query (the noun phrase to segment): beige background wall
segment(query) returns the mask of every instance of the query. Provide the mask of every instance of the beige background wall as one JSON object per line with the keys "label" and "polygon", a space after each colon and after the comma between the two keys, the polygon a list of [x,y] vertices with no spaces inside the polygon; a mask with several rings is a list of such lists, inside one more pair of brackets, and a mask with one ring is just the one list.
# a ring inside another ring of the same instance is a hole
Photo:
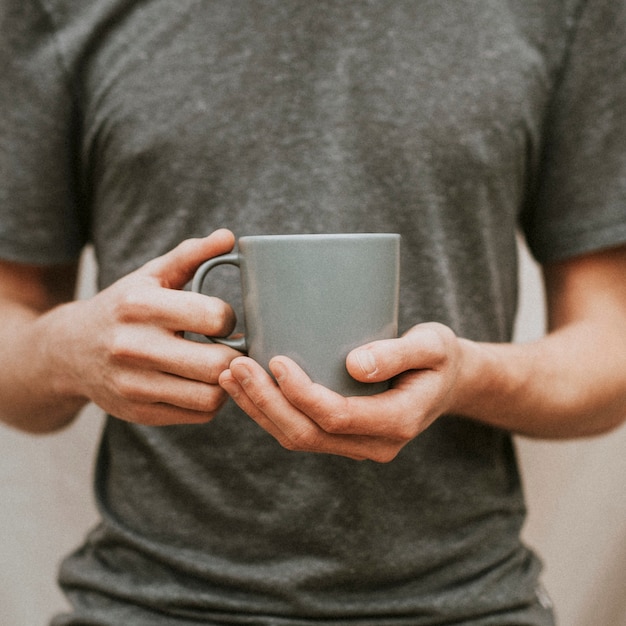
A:
{"label": "beige background wall", "polygon": [[[517,440],[529,504],[529,517],[525,532],[526,539],[543,555],[546,565],[544,581],[560,616],[560,626],[626,626],[626,427],[598,439],[560,443]],[[44,626],[55,612],[64,607],[64,601],[54,583],[59,559],[79,543],[84,533],[97,519],[91,495],[91,483],[94,454],[101,425],[101,415],[95,407],[89,407],[70,429],[52,436],[30,437],[0,426],[0,624],[8,626]],[[517,334],[518,341],[532,340],[543,332],[543,300],[537,269],[523,250],[522,265],[522,293]],[[88,256],[82,293],[87,295],[92,290],[93,264]]]}

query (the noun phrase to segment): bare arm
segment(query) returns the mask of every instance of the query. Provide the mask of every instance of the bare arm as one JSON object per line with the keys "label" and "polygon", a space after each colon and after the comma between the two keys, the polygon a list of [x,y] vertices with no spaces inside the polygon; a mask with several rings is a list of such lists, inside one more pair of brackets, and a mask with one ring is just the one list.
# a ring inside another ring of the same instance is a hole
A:
{"label": "bare arm", "polygon": [[75,267],[44,269],[8,263],[0,263],[0,340],[2,363],[0,370],[0,419],[16,427],[30,432],[45,432],[57,429],[70,422],[85,403],[92,401],[111,414],[125,420],[152,425],[206,422],[213,418],[227,397],[217,384],[219,374],[238,353],[224,346],[201,344],[183,339],[181,330],[212,335],[228,334],[234,323],[232,309],[220,300],[182,290],[199,264],[211,256],[229,251],[233,244],[233,234],[223,229],[206,238],[188,240],[170,252],[148,263],[88,300],[71,301]]}
{"label": "bare arm", "polygon": [[545,269],[550,325],[549,334],[536,342],[524,345],[479,343],[457,338],[451,330],[439,324],[418,324],[401,338],[369,344],[350,353],[346,363],[353,377],[367,382],[395,378],[390,391],[366,398],[344,398],[314,383],[289,359],[279,356],[270,363],[277,384],[248,358],[236,358],[219,382],[248,414],[289,449],[334,453],[358,459],[391,460],[408,441],[417,436],[442,414],[457,414],[529,436],[560,438],[592,435],[610,430],[626,420],[626,246],[556,264]]}
{"label": "bare arm", "polygon": [[[54,363],[43,357],[47,340],[45,336],[48,311],[73,298],[77,267],[73,265],[41,267],[2,261],[0,265],[0,341],[2,360],[0,371],[0,416],[6,423],[34,432],[57,429],[69,423],[86,402],[86,398],[57,393],[53,379]],[[27,421],[21,418],[26,414],[30,417]]]}
{"label": "bare arm", "polygon": [[542,437],[569,437],[599,434],[618,426],[626,419],[626,246],[548,266],[544,270],[548,308],[548,334],[540,340],[527,345],[467,345],[470,362],[475,362],[472,386],[475,392],[460,401],[459,410],[463,413],[526,435]]}

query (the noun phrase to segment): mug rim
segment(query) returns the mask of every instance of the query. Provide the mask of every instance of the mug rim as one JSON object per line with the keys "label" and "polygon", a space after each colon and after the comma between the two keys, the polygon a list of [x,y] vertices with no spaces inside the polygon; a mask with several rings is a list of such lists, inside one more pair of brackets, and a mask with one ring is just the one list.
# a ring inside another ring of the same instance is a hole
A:
{"label": "mug rim", "polygon": [[312,241],[346,239],[378,239],[382,238],[395,239],[401,239],[400,233],[380,232],[351,232],[349,233],[295,233],[273,234],[245,235],[238,238],[238,241],[252,240],[277,241],[300,240],[298,241],[308,240]]}

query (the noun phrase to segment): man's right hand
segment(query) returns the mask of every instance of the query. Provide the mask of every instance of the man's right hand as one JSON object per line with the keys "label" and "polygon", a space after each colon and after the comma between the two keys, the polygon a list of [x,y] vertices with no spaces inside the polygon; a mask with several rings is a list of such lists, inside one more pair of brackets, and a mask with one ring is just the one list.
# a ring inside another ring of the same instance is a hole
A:
{"label": "man's right hand", "polygon": [[[230,306],[218,299],[182,290],[202,261],[232,250],[235,238],[228,230],[220,230],[205,238],[187,240],[168,253],[153,260],[89,299],[54,306],[58,297],[50,296],[50,306],[34,305],[19,295],[30,290],[0,289],[0,323],[6,311],[5,328],[11,328],[11,337],[7,337],[4,370],[0,375],[0,413],[7,422],[25,430],[38,431],[52,430],[67,423],[81,406],[90,400],[117,418],[148,425],[162,425],[206,422],[212,419],[225,401],[226,395],[217,383],[219,375],[239,353],[225,346],[193,342],[183,338],[182,331],[218,336],[230,333],[236,321]],[[45,280],[42,272],[32,272],[33,280]],[[7,269],[8,265],[0,268],[0,280]]]}

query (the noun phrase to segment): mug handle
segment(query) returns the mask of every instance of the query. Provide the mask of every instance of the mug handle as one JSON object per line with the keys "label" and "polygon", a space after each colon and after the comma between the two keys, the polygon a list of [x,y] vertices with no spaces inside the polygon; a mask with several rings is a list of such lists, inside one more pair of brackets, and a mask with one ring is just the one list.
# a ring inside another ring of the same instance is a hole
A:
{"label": "mug handle", "polygon": [[[193,278],[191,289],[193,292],[200,293],[205,279],[209,271],[218,266],[227,264],[240,267],[240,257],[238,253],[231,253],[218,256],[205,261],[197,270]],[[211,342],[225,345],[241,352],[247,353],[248,349],[246,337],[244,335],[236,338],[231,337],[227,338],[208,336],[207,337]]]}

